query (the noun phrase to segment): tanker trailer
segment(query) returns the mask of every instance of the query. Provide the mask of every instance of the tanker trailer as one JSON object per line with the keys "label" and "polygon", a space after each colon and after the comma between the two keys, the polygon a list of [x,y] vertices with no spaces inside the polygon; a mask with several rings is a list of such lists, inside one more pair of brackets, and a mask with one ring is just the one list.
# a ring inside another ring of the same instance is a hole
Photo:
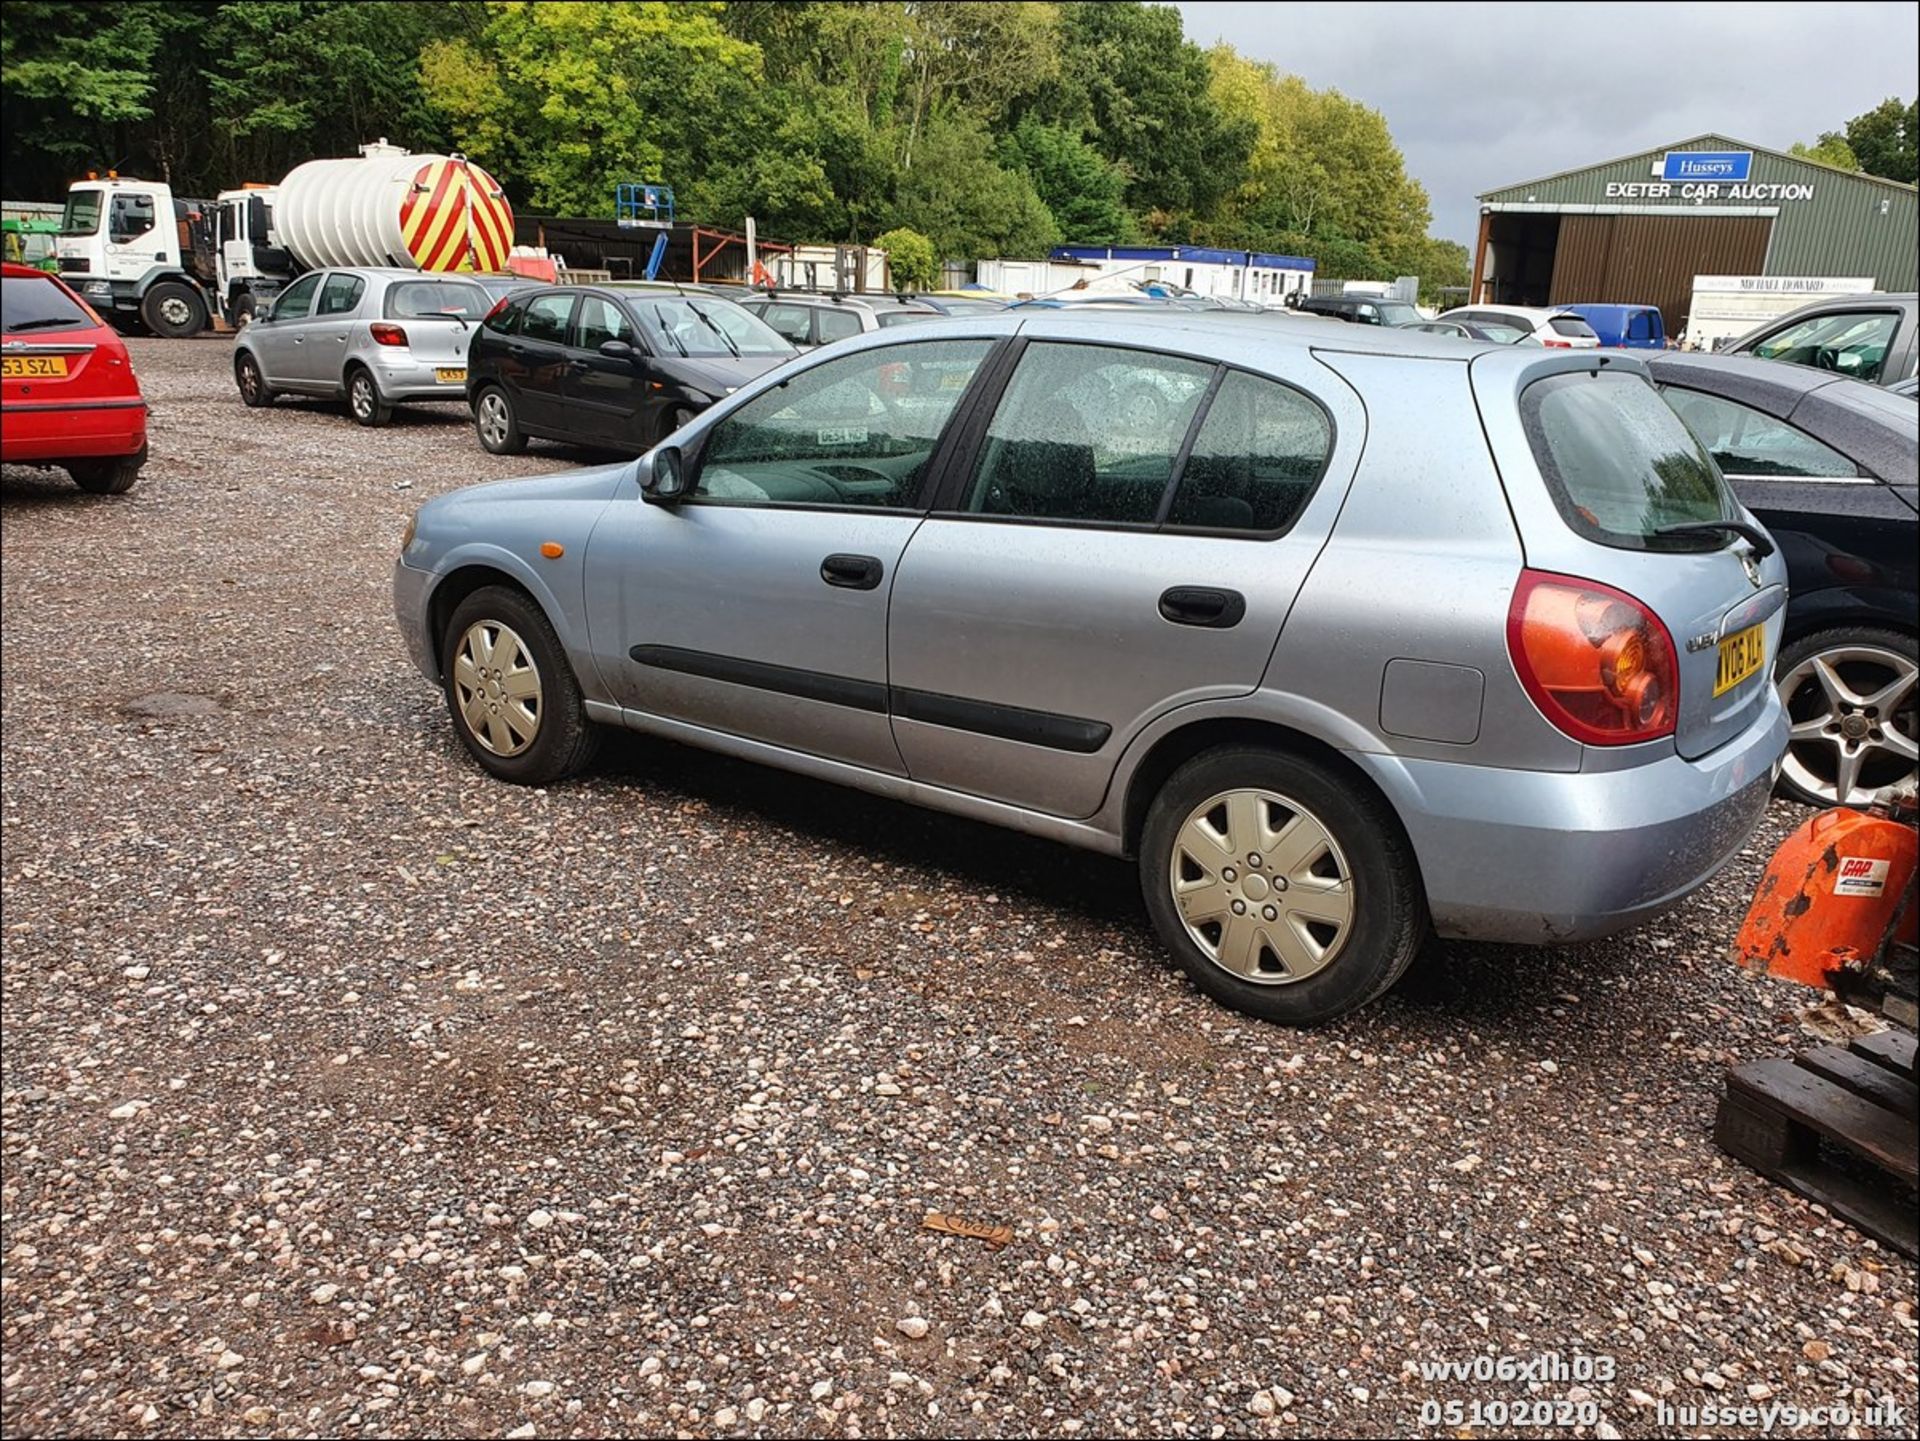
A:
{"label": "tanker trailer", "polygon": [[436,271],[503,271],[513,239],[513,212],[494,177],[460,155],[414,155],[383,141],[362,147],[359,159],[314,160],[296,167],[281,181],[273,200],[272,228],[276,243],[290,252],[299,269],[346,266],[384,266]]}

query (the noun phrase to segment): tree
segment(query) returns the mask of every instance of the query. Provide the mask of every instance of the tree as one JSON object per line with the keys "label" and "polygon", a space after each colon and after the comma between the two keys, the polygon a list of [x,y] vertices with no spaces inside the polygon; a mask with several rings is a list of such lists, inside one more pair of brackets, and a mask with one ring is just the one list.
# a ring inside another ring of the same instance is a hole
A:
{"label": "tree", "polygon": [[1125,204],[1126,175],[1078,134],[1064,126],[1045,124],[1030,115],[996,146],[996,157],[1005,168],[1023,171],[1067,238],[1073,243],[1103,245],[1128,243],[1139,238],[1139,226]]}
{"label": "tree", "polygon": [[961,113],[937,114],[927,122],[913,167],[898,178],[892,215],[894,224],[910,226],[927,234],[941,257],[963,258],[1043,255],[1060,240],[1060,230],[1024,172],[1007,171],[993,161],[991,142],[982,123]]}
{"label": "tree", "polygon": [[1920,170],[1920,157],[1915,149],[1920,137],[1920,100],[1902,106],[1896,98],[1889,98],[1876,107],[1847,122],[1845,140],[1864,173],[1913,185]]}
{"label": "tree", "polygon": [[874,244],[886,251],[892,284],[898,290],[927,290],[937,287],[940,275],[940,269],[932,241],[920,232],[904,227],[897,227],[879,236]]}
{"label": "tree", "polygon": [[1858,172],[1861,168],[1860,163],[1843,135],[1835,132],[1822,133],[1816,143],[1810,146],[1802,142],[1795,142],[1790,147],[1789,153],[1798,157],[1815,161],[1849,171]]}
{"label": "tree", "polygon": [[721,28],[718,5],[655,3],[595,4],[491,4],[479,37],[434,40],[422,54],[421,69],[436,108],[465,136],[468,154],[511,175],[538,211],[610,216],[618,181],[660,180],[678,186],[697,182],[715,124],[752,109],[753,91],[762,79],[759,51]]}

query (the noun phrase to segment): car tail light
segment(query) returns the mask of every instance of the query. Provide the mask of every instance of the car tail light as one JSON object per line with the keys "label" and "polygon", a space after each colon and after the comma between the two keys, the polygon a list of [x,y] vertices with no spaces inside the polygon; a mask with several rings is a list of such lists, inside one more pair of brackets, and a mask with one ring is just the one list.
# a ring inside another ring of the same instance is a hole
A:
{"label": "car tail light", "polygon": [[375,322],[370,327],[370,336],[376,343],[388,346],[406,346],[408,342],[407,334],[401,326],[383,322]]}
{"label": "car tail light", "polygon": [[1571,342],[1561,339],[1542,339],[1542,345],[1546,348],[1572,348]]}
{"label": "car tail light", "polygon": [[510,301],[511,296],[504,296],[494,303],[483,319],[483,323],[493,320],[506,308]]}
{"label": "car tail light", "polygon": [[1508,617],[1508,648],[1524,689],[1552,725],[1573,739],[1593,745],[1623,745],[1660,738],[1674,732],[1678,711],[1678,663],[1670,633],[1657,615],[1633,597],[1597,582],[1526,569],[1516,587]]}

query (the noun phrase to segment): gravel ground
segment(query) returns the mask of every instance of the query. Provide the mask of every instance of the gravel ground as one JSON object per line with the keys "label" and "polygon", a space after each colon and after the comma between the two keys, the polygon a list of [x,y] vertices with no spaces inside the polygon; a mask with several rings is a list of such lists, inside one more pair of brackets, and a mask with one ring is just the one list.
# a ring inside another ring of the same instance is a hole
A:
{"label": "gravel ground", "polygon": [[[133,343],[153,410],[153,461],[128,497],[86,498],[59,476],[7,467],[4,480],[4,1420],[6,1433],[501,1435],[1392,1435],[1424,1432],[1422,1401],[1597,1400],[1605,1419],[1577,1434],[1655,1435],[1655,1404],[1893,1402],[1916,1414],[1914,1268],[1720,1154],[1708,1135],[1724,1066],[1795,1046],[1807,993],[1739,971],[1722,958],[1763,857],[1798,814],[1783,804],[1730,872],[1665,920],[1612,942],[1557,952],[1438,946],[1388,999],[1337,1027],[1301,1034],[1243,1021],[1198,997],[1160,956],[1125,865],[661,744],[622,740],[585,781],[543,792],[492,784],[461,754],[436,694],[408,667],[389,614],[388,571],[405,515],[431,493],[583,460],[558,448],[489,459],[458,411],[408,411],[374,432],[321,405],[239,406],[222,341]],[[1422,1382],[1416,1362],[1552,1352],[1613,1358],[1611,1381]],[[1011,1227],[1005,1248],[922,1229],[928,1210]]]}

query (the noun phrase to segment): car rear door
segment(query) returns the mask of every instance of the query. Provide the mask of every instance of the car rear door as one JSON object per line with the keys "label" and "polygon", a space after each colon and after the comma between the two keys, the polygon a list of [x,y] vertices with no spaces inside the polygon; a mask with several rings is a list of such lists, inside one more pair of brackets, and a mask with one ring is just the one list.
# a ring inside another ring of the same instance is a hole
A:
{"label": "car rear door", "polygon": [[1704,448],[1654,389],[1642,365],[1624,356],[1540,357],[1505,349],[1475,357],[1470,372],[1478,408],[1518,526],[1529,569],[1599,583],[1624,592],[1653,612],[1668,630],[1679,673],[1674,745],[1681,757],[1697,758],[1736,738],[1773,703],[1770,674],[1784,624],[1786,565],[1777,549],[1763,557],[1749,541],[1729,532],[1674,533],[1672,526],[1755,519],[1734,499]]}
{"label": "car rear door", "polygon": [[531,297],[524,306],[517,331],[498,338],[502,353],[498,376],[511,394],[520,422],[548,432],[564,432],[567,424],[565,388],[569,354],[567,348],[577,293],[571,289],[546,291]]}
{"label": "car rear door", "polygon": [[1096,812],[1124,749],[1152,719],[1181,704],[1253,691],[1266,668],[1287,609],[1325,540],[1360,453],[1366,420],[1356,397],[1302,349],[1261,365],[1265,375],[1217,363],[1211,356],[1152,349],[1146,325],[1128,345],[1046,337],[1017,341],[1003,388],[982,400],[969,450],[949,474],[933,512],[908,545],[893,592],[888,648],[895,735],[911,778],[1072,818]]}

